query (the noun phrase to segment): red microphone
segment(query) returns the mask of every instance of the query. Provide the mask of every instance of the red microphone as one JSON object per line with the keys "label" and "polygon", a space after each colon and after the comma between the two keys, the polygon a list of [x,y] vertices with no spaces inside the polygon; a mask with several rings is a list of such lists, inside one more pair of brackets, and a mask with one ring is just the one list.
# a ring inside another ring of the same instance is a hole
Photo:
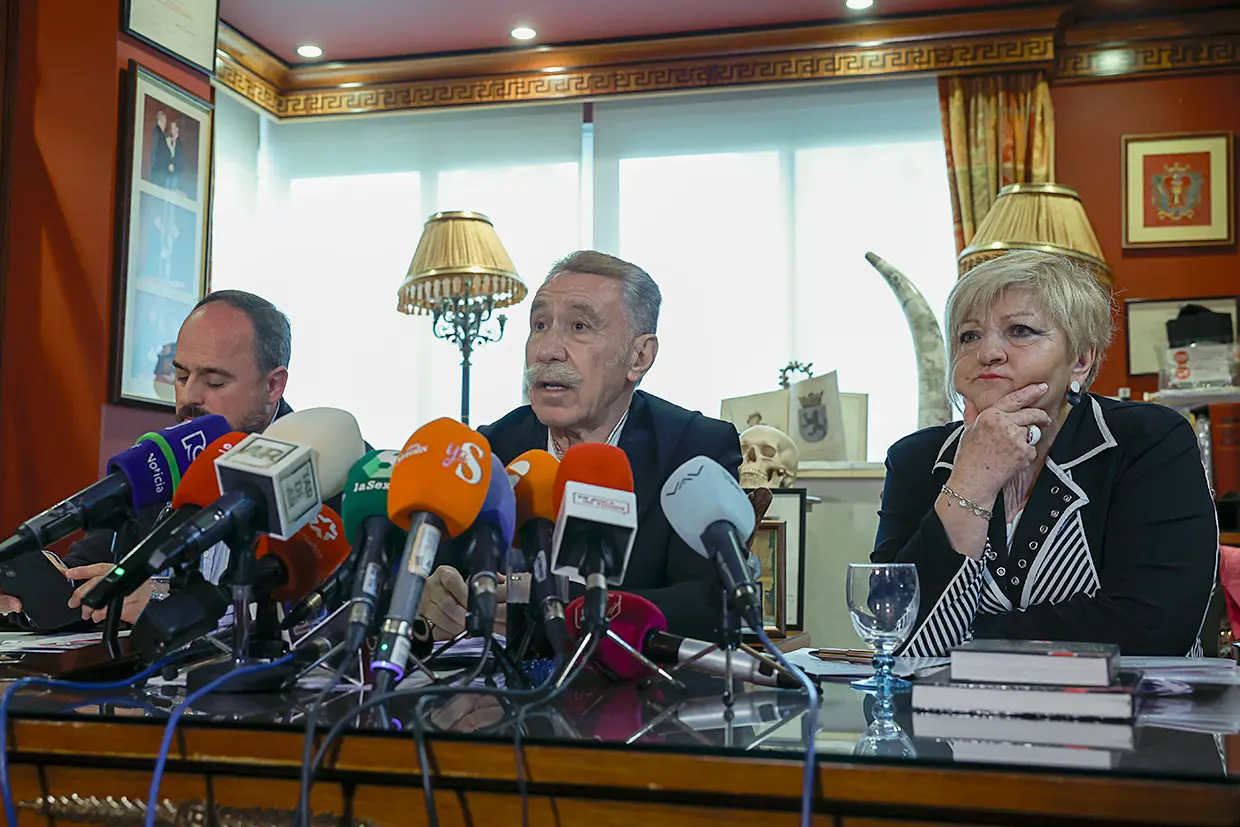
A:
{"label": "red microphone", "polygon": [[619,448],[601,443],[583,443],[568,448],[557,469],[555,483],[555,501],[558,514],[552,540],[552,572],[586,586],[586,620],[599,628],[605,625],[607,586],[619,587],[623,581],[636,530],[637,508],[632,472],[627,456]]}
{"label": "red microphone", "polygon": [[266,592],[274,601],[295,602],[302,599],[334,573],[350,554],[351,548],[345,539],[341,519],[335,511],[324,505],[317,517],[286,541],[265,535],[259,536],[255,554],[258,561],[258,590]]}
{"label": "red microphone", "polygon": [[[621,592],[613,592],[608,595],[606,617],[609,622],[609,630],[639,653],[651,632],[666,632],[667,622],[663,612],[650,601],[637,595]],[[609,635],[600,642],[595,652],[594,660],[606,672],[622,681],[636,680],[650,676],[651,670]],[[581,638],[586,621],[583,598],[579,597],[571,602],[566,609],[566,619],[570,636],[575,640]]]}

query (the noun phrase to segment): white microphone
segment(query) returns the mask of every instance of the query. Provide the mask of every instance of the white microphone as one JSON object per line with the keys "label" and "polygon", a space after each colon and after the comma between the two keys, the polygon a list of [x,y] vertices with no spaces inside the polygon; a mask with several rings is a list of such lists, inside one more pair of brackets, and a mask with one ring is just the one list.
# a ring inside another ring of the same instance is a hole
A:
{"label": "white microphone", "polygon": [[[644,655],[656,663],[672,665],[684,664],[687,669],[718,677],[727,677],[727,652],[711,643],[652,630],[647,636],[641,650]],[[784,688],[802,688],[802,684],[778,669],[772,662],[758,658],[741,649],[731,652],[733,676],[740,681],[766,686]],[[703,654],[707,650],[714,650]]]}
{"label": "white microphone", "polygon": [[[807,701],[803,693],[768,689],[757,691],[737,693],[729,706],[719,696],[687,700],[676,708],[675,717],[677,721],[695,731],[706,731],[725,728],[730,724],[735,727],[768,725],[780,721],[788,721],[807,708]],[[732,718],[729,723],[727,715],[730,711]]]}
{"label": "white microphone", "polygon": [[745,492],[729,472],[711,458],[700,456],[687,461],[671,473],[661,492],[662,509],[671,527],[687,545],[700,555],[714,561],[722,577],[729,601],[756,632],[762,625],[760,592],[746,563],[747,556],[746,541],[753,531],[755,523],[753,508]]}

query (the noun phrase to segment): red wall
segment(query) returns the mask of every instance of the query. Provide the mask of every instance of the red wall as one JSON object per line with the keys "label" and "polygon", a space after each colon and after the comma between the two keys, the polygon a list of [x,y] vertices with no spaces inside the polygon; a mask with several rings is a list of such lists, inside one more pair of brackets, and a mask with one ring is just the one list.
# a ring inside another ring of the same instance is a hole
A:
{"label": "red wall", "polygon": [[[1236,246],[1223,247],[1122,250],[1121,137],[1127,134],[1227,130],[1240,134],[1240,73],[1160,79],[1121,80],[1052,87],[1056,124],[1056,180],[1078,190],[1113,272],[1118,303],[1130,298],[1176,298],[1240,293],[1240,266]],[[1096,390],[1111,395],[1121,386],[1132,387],[1134,399],[1157,388],[1154,376],[1129,377],[1126,368],[1126,343],[1121,316],[1114,343],[1098,377]]]}
{"label": "red wall", "polygon": [[144,432],[170,424],[171,416],[107,405],[112,312],[118,129],[122,96],[121,72],[131,58],[208,100],[212,91],[205,77],[119,33],[119,0],[43,0],[21,3],[12,144],[11,214],[5,255],[8,266],[0,373],[0,534],[7,535],[14,525],[98,478],[100,461]]}

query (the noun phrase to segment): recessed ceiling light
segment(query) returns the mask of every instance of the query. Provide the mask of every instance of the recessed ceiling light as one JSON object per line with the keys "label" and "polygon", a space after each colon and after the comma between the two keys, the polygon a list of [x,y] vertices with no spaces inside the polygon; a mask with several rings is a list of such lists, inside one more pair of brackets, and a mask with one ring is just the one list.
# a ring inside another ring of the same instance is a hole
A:
{"label": "recessed ceiling light", "polygon": [[521,40],[530,40],[536,37],[537,33],[535,30],[527,26],[520,26],[511,30],[511,35],[514,39]]}
{"label": "recessed ceiling light", "polygon": [[873,6],[874,0],[846,0],[845,4],[847,8],[854,10],[862,10],[867,9]]}
{"label": "recessed ceiling light", "polygon": [[[323,51],[319,46],[311,44],[305,44],[297,47],[297,54],[306,58],[317,58],[322,56]],[[850,4],[854,0],[849,0]]]}
{"label": "recessed ceiling light", "polygon": [[551,66],[542,68],[541,71],[545,73],[561,73],[566,71],[566,67],[562,66]]}

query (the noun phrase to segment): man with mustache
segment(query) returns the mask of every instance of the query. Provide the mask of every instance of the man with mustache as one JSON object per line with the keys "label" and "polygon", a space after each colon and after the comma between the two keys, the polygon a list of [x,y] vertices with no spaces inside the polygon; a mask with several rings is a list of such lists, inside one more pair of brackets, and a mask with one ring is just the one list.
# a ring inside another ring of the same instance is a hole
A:
{"label": "man with mustache", "polygon": [[[293,411],[283,398],[291,352],[291,328],[288,318],[268,300],[247,292],[228,290],[211,293],[198,303],[180,327],[174,357],[176,418],[178,422],[209,414],[223,415],[234,430],[250,433],[260,432],[277,418]],[[114,532],[110,531],[92,531],[71,547],[61,563],[67,577],[79,586],[69,604],[78,606],[82,597],[114,567]],[[131,623],[144,608],[150,595],[149,583],[127,600],[122,618]],[[137,514],[138,536],[149,534],[163,508],[156,507]],[[227,563],[227,556],[211,551],[204,560],[204,573],[209,575]],[[21,612],[21,602],[12,596],[0,595],[0,613]],[[83,609],[83,617],[101,621],[107,611]],[[339,510],[339,501],[330,506]]]}
{"label": "man with mustache", "polygon": [[[638,529],[622,589],[648,598],[666,614],[670,632],[710,640],[718,623],[721,588],[714,566],[683,543],[671,528],[660,506],[659,493],[671,472],[686,461],[701,454],[714,459],[736,476],[742,459],[736,427],[637,390],[638,385],[654,363],[658,351],[657,324],[662,295],[652,278],[638,266],[599,252],[581,250],[555,264],[531,303],[524,384],[531,403],[478,430],[489,439],[494,454],[507,464],[529,449],[544,449],[560,459],[570,446],[585,442],[605,442],[623,449],[632,465],[638,509]],[[442,565],[429,579],[420,610],[441,640],[452,637],[464,627],[467,594],[461,573]]]}

